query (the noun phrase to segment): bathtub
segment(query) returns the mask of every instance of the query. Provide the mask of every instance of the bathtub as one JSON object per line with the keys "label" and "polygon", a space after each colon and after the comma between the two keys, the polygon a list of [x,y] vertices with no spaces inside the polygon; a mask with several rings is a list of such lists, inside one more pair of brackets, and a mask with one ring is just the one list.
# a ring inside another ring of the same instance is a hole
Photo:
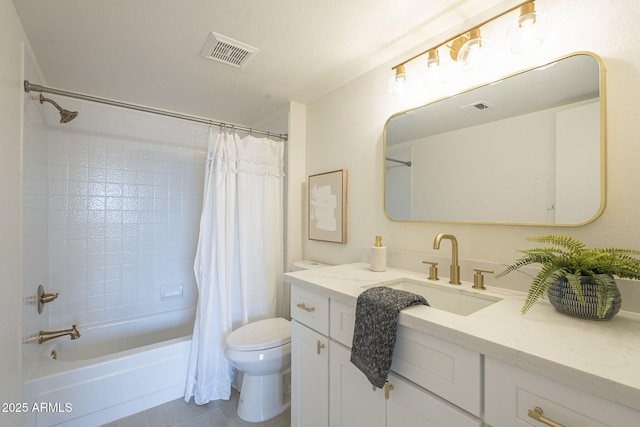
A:
{"label": "bathtub", "polygon": [[105,324],[100,324],[84,327],[77,325],[81,336],[78,340],[61,337],[41,345],[40,365],[25,383],[24,396],[28,406],[26,427],[48,427],[52,426],[79,427],[98,426],[184,396],[187,368],[195,311],[189,308]]}

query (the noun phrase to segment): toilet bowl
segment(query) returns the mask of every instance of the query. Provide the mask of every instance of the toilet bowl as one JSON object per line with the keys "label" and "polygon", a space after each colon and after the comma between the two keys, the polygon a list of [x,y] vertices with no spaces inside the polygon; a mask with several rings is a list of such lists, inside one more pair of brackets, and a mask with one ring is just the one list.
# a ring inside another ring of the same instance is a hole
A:
{"label": "toilet bowl", "polygon": [[[283,318],[271,318],[254,322],[240,327],[227,336],[224,354],[227,358],[237,369],[243,373],[243,377],[237,413],[240,418],[248,422],[263,422],[278,415],[290,407],[291,397],[291,322]],[[292,271],[296,271],[327,267],[328,265],[310,261],[304,260],[293,263]]]}
{"label": "toilet bowl", "polygon": [[243,372],[243,378],[237,412],[240,418],[249,422],[261,422],[274,417],[283,412],[290,407],[290,375],[291,353],[291,326],[289,321],[283,318],[270,318],[248,324],[239,328],[228,335],[224,353],[228,360],[239,370]]}

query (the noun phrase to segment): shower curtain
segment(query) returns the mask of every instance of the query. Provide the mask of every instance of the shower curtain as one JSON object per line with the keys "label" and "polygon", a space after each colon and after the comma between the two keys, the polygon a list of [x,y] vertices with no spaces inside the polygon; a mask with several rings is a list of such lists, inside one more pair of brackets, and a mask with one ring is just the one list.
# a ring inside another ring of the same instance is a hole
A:
{"label": "shower curtain", "polygon": [[193,397],[196,404],[205,404],[212,400],[229,399],[234,372],[232,366],[224,356],[225,337],[233,330],[252,321],[276,316],[281,295],[283,268],[283,223],[282,186],[284,142],[249,135],[241,138],[237,133],[227,129],[218,130],[210,129],[200,233],[194,267],[199,294],[188,369],[185,402]]}

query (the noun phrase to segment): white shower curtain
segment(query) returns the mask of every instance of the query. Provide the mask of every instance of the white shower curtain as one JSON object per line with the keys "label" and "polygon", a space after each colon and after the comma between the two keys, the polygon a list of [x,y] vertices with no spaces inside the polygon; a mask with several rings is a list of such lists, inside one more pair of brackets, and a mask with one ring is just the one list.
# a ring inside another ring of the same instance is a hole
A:
{"label": "white shower curtain", "polygon": [[210,129],[200,233],[194,268],[199,294],[187,376],[185,395],[186,402],[193,396],[196,404],[205,404],[212,400],[229,399],[234,370],[223,354],[226,336],[235,329],[249,322],[276,316],[281,299],[283,238],[282,211],[283,142],[251,136],[241,137],[234,131]]}

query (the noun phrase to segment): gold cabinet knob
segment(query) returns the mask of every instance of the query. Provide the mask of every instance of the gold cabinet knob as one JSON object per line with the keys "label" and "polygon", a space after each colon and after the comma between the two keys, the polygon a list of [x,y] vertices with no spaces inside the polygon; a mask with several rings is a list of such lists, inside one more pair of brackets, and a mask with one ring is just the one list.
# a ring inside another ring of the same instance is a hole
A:
{"label": "gold cabinet knob", "polygon": [[387,381],[386,383],[385,381],[384,390],[385,400],[389,400],[390,391],[393,390],[394,390],[394,388],[393,384],[392,384]]}
{"label": "gold cabinet knob", "polygon": [[317,354],[320,355],[321,351],[321,349],[325,348],[325,344],[323,343],[319,340],[317,340]]}

